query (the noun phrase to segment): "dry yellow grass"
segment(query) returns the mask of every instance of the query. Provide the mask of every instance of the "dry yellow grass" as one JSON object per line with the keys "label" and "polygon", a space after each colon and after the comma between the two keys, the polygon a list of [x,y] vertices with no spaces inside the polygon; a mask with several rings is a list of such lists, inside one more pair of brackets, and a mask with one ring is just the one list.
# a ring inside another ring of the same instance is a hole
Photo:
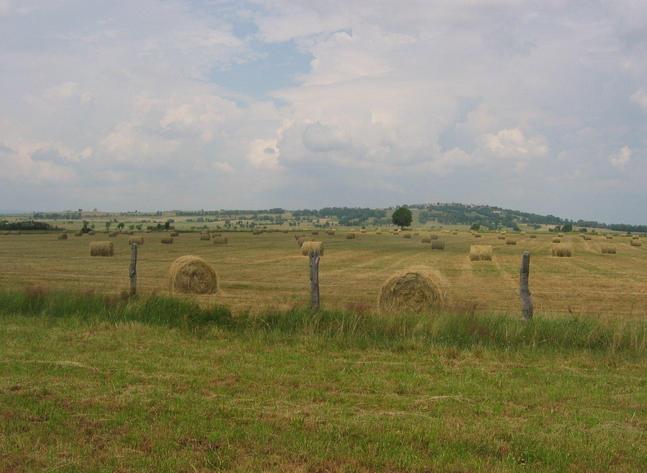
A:
{"label": "dry yellow grass", "polygon": [[209,232],[201,232],[200,236],[200,240],[210,240],[211,238],[211,236]]}
{"label": "dry yellow grass", "polygon": [[[531,285],[537,313],[543,317],[572,312],[585,317],[614,318],[647,318],[647,304],[644,293],[647,282],[647,252],[644,247],[630,246],[630,239],[616,239],[617,255],[601,255],[599,245],[577,238],[571,242],[575,258],[552,258],[551,253],[551,234],[539,232],[536,240],[528,239],[513,246],[499,244],[496,249],[496,263],[470,263],[467,255],[474,240],[469,230],[443,236],[446,244],[444,251],[431,251],[427,246],[387,235],[368,234],[357,240],[345,240],[346,232],[337,231],[338,237],[323,236],[326,253],[320,271],[322,306],[328,308],[366,307],[374,309],[381,284],[393,273],[423,263],[439,269],[448,279],[447,291],[452,301],[490,313],[503,312],[517,314],[519,306],[518,275],[521,252],[527,249],[532,253]],[[222,232],[230,238],[226,248],[199,241],[199,233],[183,233],[171,245],[144,245],[139,251],[138,294],[165,293],[168,287],[167,272],[172,261],[179,256],[189,254],[200,256],[218,268],[221,291],[214,295],[197,297],[202,303],[224,303],[235,311],[262,311],[268,307],[285,309],[309,303],[309,280],[300,253],[295,253],[293,233],[268,232],[256,237],[249,232]],[[131,256],[127,237],[113,239],[114,258],[90,258],[88,247],[90,241],[106,239],[105,234],[72,239],[57,244],[57,252],[50,251],[56,234],[31,234],[0,236],[0,288],[11,289],[34,285],[66,289],[116,293],[128,288],[128,268]],[[483,236],[484,243],[497,241],[495,233]],[[149,236],[157,241],[166,233],[154,232]]]}
{"label": "dry yellow grass", "polygon": [[128,238],[128,243],[132,245],[132,244],[136,244],[139,246],[143,245],[144,243],[144,237],[142,236],[133,236]]}

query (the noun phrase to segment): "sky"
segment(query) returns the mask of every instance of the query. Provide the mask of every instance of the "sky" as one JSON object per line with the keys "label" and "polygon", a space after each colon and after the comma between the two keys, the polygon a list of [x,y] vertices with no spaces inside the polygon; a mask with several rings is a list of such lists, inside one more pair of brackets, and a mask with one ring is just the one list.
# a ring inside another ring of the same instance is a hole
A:
{"label": "sky", "polygon": [[280,0],[225,1],[221,0],[0,0],[0,211],[77,209],[130,210],[354,206],[385,207],[406,203],[455,202],[496,205],[521,210],[609,222],[647,223],[647,42],[647,5],[645,1],[475,0],[319,0],[315,2]]}

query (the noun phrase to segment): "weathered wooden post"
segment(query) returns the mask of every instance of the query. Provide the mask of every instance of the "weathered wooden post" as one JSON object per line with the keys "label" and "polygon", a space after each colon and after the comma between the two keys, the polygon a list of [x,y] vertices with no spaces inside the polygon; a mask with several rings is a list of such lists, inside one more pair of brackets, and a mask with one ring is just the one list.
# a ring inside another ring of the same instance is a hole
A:
{"label": "weathered wooden post", "polygon": [[530,254],[529,251],[524,251],[521,261],[520,276],[520,294],[522,309],[522,317],[527,321],[533,318],[533,304],[529,287]]}
{"label": "weathered wooden post", "polygon": [[309,253],[310,273],[311,301],[311,308],[314,310],[319,310],[320,304],[319,279],[319,268],[320,256],[319,252],[313,251]]}
{"label": "weathered wooden post", "polygon": [[131,258],[129,270],[130,284],[130,293],[129,293],[131,297],[136,295],[137,277],[137,248],[139,246],[135,243],[131,243]]}

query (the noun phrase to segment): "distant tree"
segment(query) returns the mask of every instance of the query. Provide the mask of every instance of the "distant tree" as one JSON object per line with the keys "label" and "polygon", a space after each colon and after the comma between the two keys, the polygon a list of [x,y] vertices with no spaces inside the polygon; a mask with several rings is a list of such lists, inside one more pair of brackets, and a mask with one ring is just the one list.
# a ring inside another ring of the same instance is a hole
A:
{"label": "distant tree", "polygon": [[105,222],[106,232],[109,232],[110,230],[110,228],[112,223],[111,221],[107,221]]}
{"label": "distant tree", "polygon": [[398,207],[392,215],[392,223],[402,228],[410,226],[412,221],[412,213],[408,208],[404,207]]}
{"label": "distant tree", "polygon": [[84,219],[81,231],[83,233],[89,233],[90,231],[90,229],[88,225],[90,223]]}
{"label": "distant tree", "polygon": [[135,227],[138,229],[136,230],[141,230],[143,226],[141,223],[139,225],[138,223]]}
{"label": "distant tree", "polygon": [[573,231],[573,227],[572,223],[567,223],[563,225],[562,224],[561,231],[564,232],[571,232]]}
{"label": "distant tree", "polygon": [[122,231],[125,226],[125,223],[123,222],[119,222],[117,225],[118,230]]}

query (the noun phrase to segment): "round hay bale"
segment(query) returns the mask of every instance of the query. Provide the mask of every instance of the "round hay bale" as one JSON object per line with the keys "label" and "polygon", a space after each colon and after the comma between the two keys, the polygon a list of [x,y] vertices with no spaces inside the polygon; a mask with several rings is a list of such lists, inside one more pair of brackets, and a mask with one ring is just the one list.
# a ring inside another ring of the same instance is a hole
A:
{"label": "round hay bale", "polygon": [[552,256],[559,257],[571,257],[572,255],[572,251],[570,247],[566,245],[562,244],[559,244],[552,247]]}
{"label": "round hay bale", "polygon": [[411,239],[412,237],[413,236],[409,233],[405,233],[401,236],[406,239]]}
{"label": "round hay bale", "polygon": [[323,257],[324,251],[324,247],[323,242],[317,241],[305,241],[301,246],[301,254],[304,256],[308,256],[311,254],[317,254]]}
{"label": "round hay bale", "polygon": [[516,239],[508,238],[506,240],[506,245],[516,245],[517,243]]}
{"label": "round hay bale", "polygon": [[635,247],[639,247],[642,246],[642,242],[639,240],[631,240],[630,245]]}
{"label": "round hay bale", "polygon": [[175,260],[171,265],[169,271],[169,286],[171,293],[200,294],[215,294],[218,290],[218,277],[216,272],[206,261],[199,257],[190,255],[186,255]]}
{"label": "round hay bale", "polygon": [[433,240],[431,243],[431,249],[434,250],[444,250],[445,248],[445,244],[444,240]]}
{"label": "round hay bale", "polygon": [[57,239],[60,240],[67,240],[68,238],[68,234],[66,233],[62,233],[58,235]]}
{"label": "round hay bale", "polygon": [[214,237],[212,240],[213,244],[216,245],[224,245],[228,244],[228,238],[226,237]]}
{"label": "round hay bale", "polygon": [[170,234],[171,237],[178,237],[179,235],[180,234],[176,231],[172,232]]}
{"label": "round hay bale", "polygon": [[313,231],[312,230],[311,235],[319,235],[319,231]]}
{"label": "round hay bale", "polygon": [[378,301],[379,310],[386,312],[414,313],[429,312],[437,310],[445,303],[446,297],[441,278],[438,274],[430,271],[413,269],[399,272],[390,277],[381,288]]}
{"label": "round hay bale", "polygon": [[164,244],[172,244],[173,242],[173,238],[171,237],[164,237],[161,239],[161,243]]}
{"label": "round hay bale", "polygon": [[474,237],[477,238],[482,238],[482,235],[480,234],[474,234]]}
{"label": "round hay bale", "polygon": [[426,243],[428,244],[432,242],[430,241],[432,241],[430,237],[424,237],[421,239],[421,243]]}
{"label": "round hay bale", "polygon": [[532,234],[528,236],[530,237],[528,238],[532,239],[536,239],[537,237],[537,235]]}
{"label": "round hay bale", "polygon": [[493,249],[491,245],[470,245],[470,252],[469,256],[471,261],[491,261],[493,256]]}
{"label": "round hay bale", "polygon": [[335,235],[335,231],[334,230],[330,230],[326,232],[328,235],[333,236]]}
{"label": "round hay bale", "polygon": [[119,234],[118,232],[110,232],[108,235],[108,237],[112,238],[116,238]]}
{"label": "round hay bale", "polygon": [[94,242],[90,242],[90,256],[114,256],[114,249],[112,241],[96,241]]}
{"label": "round hay bale", "polygon": [[139,246],[140,246],[144,244],[144,237],[142,236],[136,236],[132,237],[129,237],[128,241],[129,245],[136,244]]}
{"label": "round hay bale", "polygon": [[355,233],[349,233],[346,235],[346,239],[355,239],[356,237]]}
{"label": "round hay bale", "polygon": [[561,243],[561,239],[556,237],[552,239],[552,243],[557,243],[555,244]]}
{"label": "round hay bale", "polygon": [[501,234],[496,237],[500,240],[505,240],[506,238],[506,236],[502,234]]}
{"label": "round hay bale", "polygon": [[200,236],[200,240],[210,240],[211,238],[211,237],[210,233],[206,232],[201,232]]}
{"label": "round hay bale", "polygon": [[601,247],[601,253],[604,254],[616,254],[616,248],[615,246],[611,246],[605,245]]}

